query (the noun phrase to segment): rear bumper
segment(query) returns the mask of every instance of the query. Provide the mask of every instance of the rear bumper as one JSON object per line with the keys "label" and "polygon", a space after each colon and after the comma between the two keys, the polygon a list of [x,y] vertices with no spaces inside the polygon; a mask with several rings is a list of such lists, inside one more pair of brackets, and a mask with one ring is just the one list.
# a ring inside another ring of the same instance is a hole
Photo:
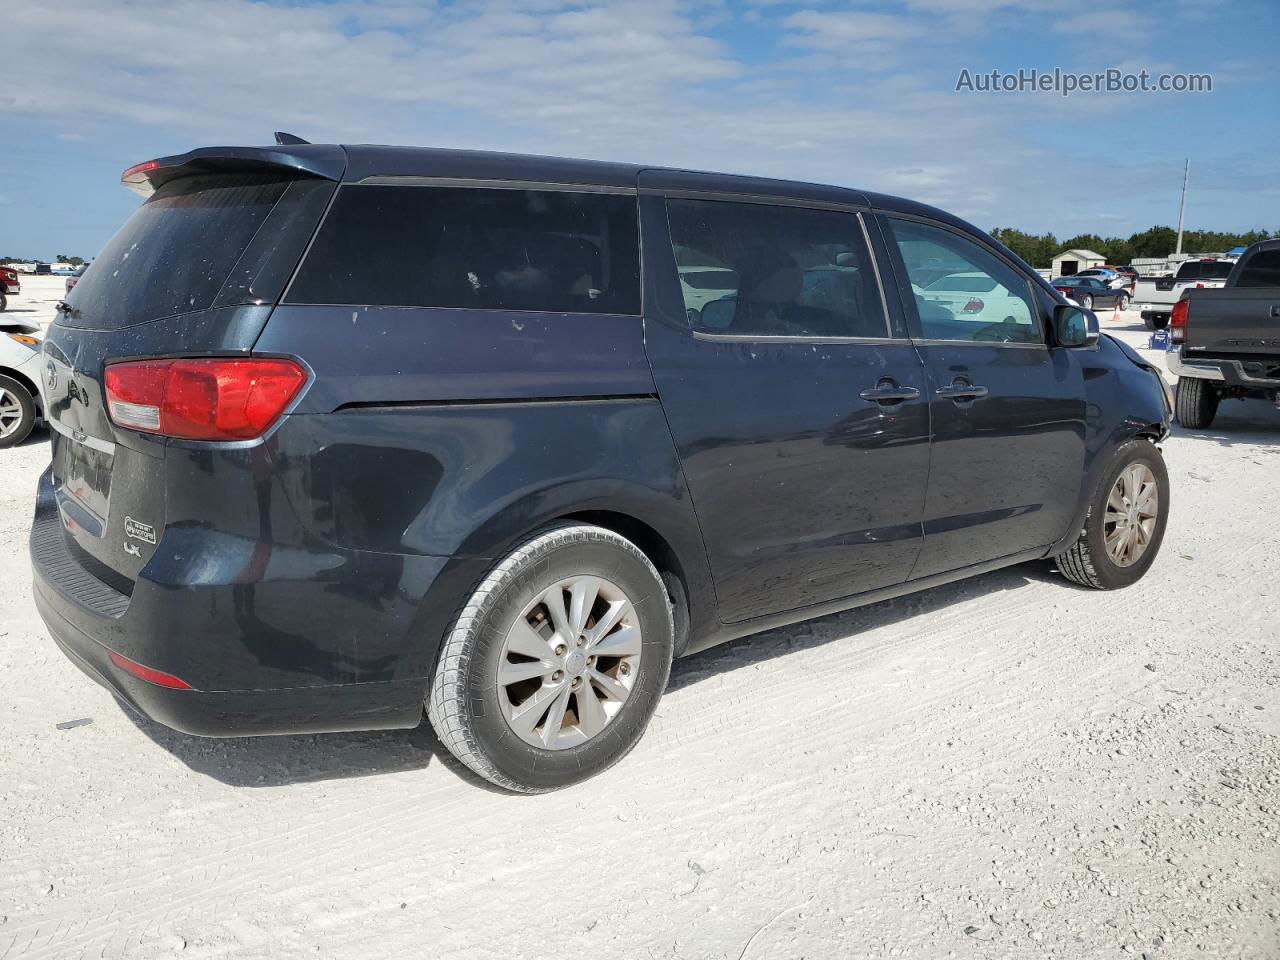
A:
{"label": "rear bumper", "polygon": [[1167,316],[1171,315],[1173,304],[1136,300],[1131,305],[1131,309],[1140,311],[1144,317],[1149,315],[1162,316]]}
{"label": "rear bumper", "polygon": [[[200,577],[179,581],[164,566],[164,536],[151,560],[132,585],[90,568],[67,544],[48,471],[41,479],[31,538],[35,604],[55,642],[79,668],[141,714],[183,733],[213,737],[406,728],[420,723],[428,668],[429,633],[416,631],[418,607],[445,561],[429,557],[356,557],[341,584],[327,578],[264,575],[253,583],[238,583],[235,569],[224,577],[211,556],[195,566]],[[186,681],[193,689],[176,689],[155,685],[115,665],[111,652]],[[381,602],[369,602],[369,575],[382,591]],[[194,542],[180,539],[177,549],[190,552]],[[410,589],[388,596],[387,585]]]}
{"label": "rear bumper", "polygon": [[1170,373],[1177,376],[1216,381],[1227,387],[1267,392],[1280,389],[1280,378],[1270,378],[1251,375],[1240,360],[1207,358],[1184,358],[1181,348],[1170,350],[1166,353],[1166,365]]}
{"label": "rear bumper", "polygon": [[156,686],[119,669],[111,662],[109,649],[69,621],[61,612],[62,599],[37,577],[35,591],[36,606],[57,646],[76,666],[136,712],[177,731],[195,736],[214,737],[333,732],[415,727],[422,717],[422,683],[418,681],[335,685],[257,690],[215,691],[179,690]]}

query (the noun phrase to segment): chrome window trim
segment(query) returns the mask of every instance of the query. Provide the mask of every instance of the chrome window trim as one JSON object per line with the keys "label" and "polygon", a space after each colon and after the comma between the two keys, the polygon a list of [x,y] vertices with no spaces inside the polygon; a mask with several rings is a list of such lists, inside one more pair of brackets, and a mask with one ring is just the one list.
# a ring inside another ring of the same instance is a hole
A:
{"label": "chrome window trim", "polygon": [[726,342],[776,344],[796,343],[803,344],[845,344],[878,345],[882,344],[911,345],[914,341],[906,338],[806,336],[770,335],[748,335],[714,334],[690,330],[691,335],[698,340]]}
{"label": "chrome window trim", "polygon": [[1050,349],[1048,345],[1041,342],[1035,343],[962,339],[923,338],[911,341],[917,344],[929,346],[958,346],[1033,349],[1048,351]]}
{"label": "chrome window trim", "polygon": [[396,186],[450,188],[523,190],[528,191],[593,193],[638,196],[637,188],[617,185],[518,180],[489,179],[457,177],[439,177],[415,175],[377,175],[346,183],[339,186]]}
{"label": "chrome window trim", "polygon": [[47,425],[60,434],[73,441],[84,445],[97,451],[108,454],[114,454],[116,444],[110,441],[98,438],[72,429],[55,419],[46,419]]}

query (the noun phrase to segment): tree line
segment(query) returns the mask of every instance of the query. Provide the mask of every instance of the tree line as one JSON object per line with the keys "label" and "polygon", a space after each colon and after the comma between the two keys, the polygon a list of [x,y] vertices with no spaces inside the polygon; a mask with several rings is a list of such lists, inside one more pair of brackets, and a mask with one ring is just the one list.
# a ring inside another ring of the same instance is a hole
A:
{"label": "tree line", "polygon": [[[64,264],[77,267],[87,262],[84,258],[77,256],[69,256],[62,254],[58,254],[54,262],[60,264]],[[0,257],[0,263],[25,263],[48,262],[38,258],[14,257]]]}
{"label": "tree line", "polygon": [[[1067,249],[1080,248],[1094,251],[1105,257],[1108,264],[1126,265],[1136,258],[1165,258],[1175,250],[1177,238],[1176,230],[1166,226],[1154,226],[1145,231],[1133,234],[1126,238],[1116,237],[1103,238],[1093,234],[1079,235],[1060,241],[1051,233],[1035,235],[1014,228],[998,227],[991,231],[992,235],[1033,267],[1047,268],[1057,254]],[[1184,231],[1182,250],[1187,253],[1224,252],[1236,246],[1245,246],[1280,234],[1259,229],[1242,233],[1194,230]]]}

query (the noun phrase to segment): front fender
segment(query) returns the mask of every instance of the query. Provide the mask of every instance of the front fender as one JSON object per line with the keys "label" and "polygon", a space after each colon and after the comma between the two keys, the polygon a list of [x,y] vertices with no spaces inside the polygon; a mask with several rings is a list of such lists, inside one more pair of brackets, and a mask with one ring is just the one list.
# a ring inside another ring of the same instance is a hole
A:
{"label": "front fender", "polygon": [[1170,430],[1171,414],[1165,402],[1160,372],[1130,347],[1107,335],[1102,335],[1095,351],[1078,351],[1086,394],[1085,468],[1079,493],[1078,506],[1073,524],[1048,554],[1054,556],[1069,548],[1081,530],[1098,485],[1120,446],[1132,439],[1141,436],[1160,443]]}

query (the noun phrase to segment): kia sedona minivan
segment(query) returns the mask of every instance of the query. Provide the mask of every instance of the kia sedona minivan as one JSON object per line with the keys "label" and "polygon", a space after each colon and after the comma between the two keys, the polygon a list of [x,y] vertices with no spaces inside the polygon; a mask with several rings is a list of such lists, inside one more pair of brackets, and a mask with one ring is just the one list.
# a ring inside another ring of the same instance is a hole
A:
{"label": "kia sedona minivan", "polygon": [[512,791],[543,791],[584,779],[618,761],[638,742],[666,685],[672,660],[722,641],[1027,561],[1054,558],[1067,581],[1108,590],[1133,584],[1156,559],[1169,510],[1169,480],[1157,445],[1168,432],[1172,405],[1160,374],[981,230],[922,204],[845,188],[623,164],[435,149],[289,144],[207,148],[130,167],[123,182],[146,198],[67,297],[43,347],[41,372],[53,439],[31,535],[37,605],[56,642],[77,665],[135,710],[180,731],[209,737],[412,727],[428,716],[446,747],[480,776]]}

